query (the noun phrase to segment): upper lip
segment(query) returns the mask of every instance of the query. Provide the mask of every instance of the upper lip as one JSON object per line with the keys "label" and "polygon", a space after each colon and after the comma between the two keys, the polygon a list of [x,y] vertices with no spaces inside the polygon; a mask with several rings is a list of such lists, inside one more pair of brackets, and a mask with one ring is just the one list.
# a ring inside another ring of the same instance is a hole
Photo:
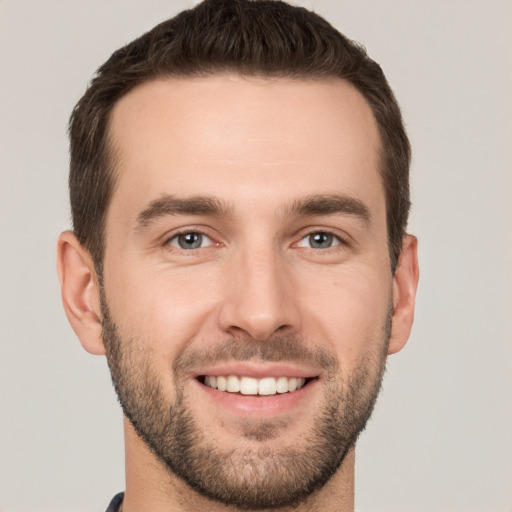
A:
{"label": "upper lip", "polygon": [[245,376],[259,379],[267,377],[286,377],[290,378],[294,377],[309,378],[317,377],[320,373],[310,368],[306,368],[296,365],[285,363],[249,362],[233,362],[221,363],[202,369],[193,372],[193,377],[197,378],[201,376],[227,376],[231,375],[240,376]]}

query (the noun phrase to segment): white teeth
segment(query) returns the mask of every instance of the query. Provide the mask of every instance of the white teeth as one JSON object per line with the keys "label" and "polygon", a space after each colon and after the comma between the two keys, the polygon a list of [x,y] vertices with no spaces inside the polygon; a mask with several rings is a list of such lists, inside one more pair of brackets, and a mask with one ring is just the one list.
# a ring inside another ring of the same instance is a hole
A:
{"label": "white teeth", "polygon": [[227,381],[226,377],[220,376],[218,376],[217,379],[217,389],[219,389],[221,391],[226,391],[227,387]]}
{"label": "white teeth", "polygon": [[277,390],[277,386],[276,379],[271,377],[268,378],[265,378],[261,379],[260,378],[258,391],[260,395],[272,395],[276,394]]}
{"label": "white teeth", "polygon": [[235,393],[239,392],[244,395],[274,395],[277,393],[283,393],[292,392],[303,387],[305,383],[305,378],[293,378],[281,377],[277,378],[271,377],[267,377],[260,379],[244,376],[240,377],[232,375],[227,376],[205,376],[204,381],[204,385],[223,391]]}
{"label": "white teeth", "polygon": [[229,392],[239,392],[241,387],[241,384],[239,379],[235,376],[228,376],[227,379],[227,385],[226,390]]}
{"label": "white teeth", "polygon": [[[258,384],[258,380],[254,378],[248,377],[241,377],[240,382],[240,393],[246,395],[251,395],[258,394],[259,387]],[[238,377],[233,377],[236,378],[238,381]]]}
{"label": "white teeth", "polygon": [[285,393],[289,391],[288,383],[288,379],[285,377],[279,377],[276,382],[276,389],[277,393]]}

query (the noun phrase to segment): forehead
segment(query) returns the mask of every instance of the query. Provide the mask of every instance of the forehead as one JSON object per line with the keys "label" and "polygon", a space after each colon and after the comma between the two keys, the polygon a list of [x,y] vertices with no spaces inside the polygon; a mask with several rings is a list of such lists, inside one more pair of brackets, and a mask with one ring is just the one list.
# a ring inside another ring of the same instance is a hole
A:
{"label": "forehead", "polygon": [[212,195],[236,204],[250,204],[264,197],[270,208],[285,200],[293,200],[304,194],[346,193],[371,203],[383,203],[383,190],[379,174],[379,137],[375,119],[367,102],[354,87],[342,80],[304,80],[259,78],[234,75],[218,75],[209,77],[160,79],[139,86],[120,100],[113,110],[110,126],[110,138],[118,156],[118,177],[111,206],[136,211],[163,194],[182,195]]}

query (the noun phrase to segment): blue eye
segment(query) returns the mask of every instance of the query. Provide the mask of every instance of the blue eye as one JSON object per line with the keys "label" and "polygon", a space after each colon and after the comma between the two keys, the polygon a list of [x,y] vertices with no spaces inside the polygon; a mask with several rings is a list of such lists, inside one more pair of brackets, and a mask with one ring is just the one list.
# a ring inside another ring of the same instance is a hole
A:
{"label": "blue eye", "polygon": [[187,232],[175,236],[169,241],[169,245],[185,250],[191,250],[206,247],[211,245],[212,243],[211,239],[207,236],[201,233],[197,232]]}
{"label": "blue eye", "polygon": [[306,247],[316,249],[327,249],[341,244],[340,239],[332,234],[327,232],[315,232],[308,235],[301,239],[297,245],[300,247]]}

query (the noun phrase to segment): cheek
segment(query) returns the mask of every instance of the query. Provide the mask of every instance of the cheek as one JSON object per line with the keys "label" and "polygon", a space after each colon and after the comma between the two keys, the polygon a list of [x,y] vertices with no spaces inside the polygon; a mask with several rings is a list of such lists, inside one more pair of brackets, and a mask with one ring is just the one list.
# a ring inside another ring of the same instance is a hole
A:
{"label": "cheek", "polygon": [[134,272],[135,264],[129,269],[127,264],[115,266],[105,280],[108,305],[120,332],[132,338],[140,340],[147,349],[154,348],[162,357],[173,356],[186,344],[196,337],[200,329],[204,328],[215,301],[213,294],[215,287],[215,278],[207,273],[196,274],[191,267],[185,272],[170,272],[168,268],[158,267],[145,268],[139,264]]}
{"label": "cheek", "polygon": [[366,354],[373,353],[381,348],[384,341],[391,294],[391,277],[384,272],[379,272],[369,268],[352,269],[344,268],[336,272],[332,271],[328,279],[320,281],[316,278],[316,286],[303,291],[302,307],[305,321],[304,328],[308,330],[308,337],[312,337],[314,332],[319,333],[322,339],[317,343],[329,343],[331,350],[336,353],[342,365],[353,366]]}

